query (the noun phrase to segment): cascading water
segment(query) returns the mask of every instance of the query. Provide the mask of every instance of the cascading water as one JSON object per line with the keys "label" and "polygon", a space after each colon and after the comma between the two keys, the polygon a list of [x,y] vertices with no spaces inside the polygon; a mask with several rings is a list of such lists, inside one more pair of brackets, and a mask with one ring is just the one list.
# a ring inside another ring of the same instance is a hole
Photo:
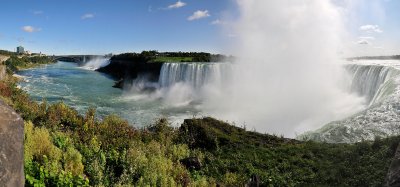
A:
{"label": "cascading water", "polygon": [[159,90],[158,95],[163,98],[164,102],[170,105],[177,106],[184,106],[193,103],[202,103],[209,95],[208,93],[212,90],[218,89],[222,87],[222,83],[229,79],[231,67],[231,63],[164,63],[161,69],[159,80]]}
{"label": "cascading water", "polygon": [[388,66],[374,65],[361,65],[353,64],[351,65],[347,65],[346,68],[352,76],[351,91],[357,93],[361,96],[365,97],[367,103],[370,105],[374,104],[376,100],[383,96],[382,93],[386,90],[385,83],[395,75],[399,72],[393,68]]}
{"label": "cascading water", "polygon": [[177,83],[182,83],[186,84],[190,86],[194,89],[200,89],[204,86],[208,84],[220,84],[223,80],[223,78],[226,78],[228,73],[228,68],[226,63],[164,63],[160,72],[159,85],[163,88],[170,87]]}
{"label": "cascading water", "polygon": [[107,58],[96,58],[91,60],[90,60],[82,66],[82,68],[90,70],[96,70],[102,67],[107,66],[110,62],[111,61]]}
{"label": "cascading water", "polygon": [[400,134],[400,68],[399,70],[400,61],[363,61],[357,64],[346,65],[346,68],[352,76],[351,90],[364,97],[366,102],[366,109],[352,116],[342,120],[332,122],[313,132],[306,133],[298,137],[301,139],[309,139],[334,143],[351,143],[363,140],[372,140],[378,136],[383,137]]}

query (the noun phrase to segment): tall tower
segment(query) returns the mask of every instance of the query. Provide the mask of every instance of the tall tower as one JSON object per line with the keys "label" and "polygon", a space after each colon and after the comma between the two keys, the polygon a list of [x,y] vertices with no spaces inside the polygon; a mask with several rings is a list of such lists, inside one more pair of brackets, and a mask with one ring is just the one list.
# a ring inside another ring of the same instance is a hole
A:
{"label": "tall tower", "polygon": [[23,47],[22,46],[18,46],[17,49],[17,53],[22,54],[25,52]]}

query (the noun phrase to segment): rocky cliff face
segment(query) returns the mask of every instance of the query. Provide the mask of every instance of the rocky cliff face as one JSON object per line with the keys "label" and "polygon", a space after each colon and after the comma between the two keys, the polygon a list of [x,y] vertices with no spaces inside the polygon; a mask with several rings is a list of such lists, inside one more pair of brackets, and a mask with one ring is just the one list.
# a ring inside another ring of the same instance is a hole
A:
{"label": "rocky cliff face", "polygon": [[95,70],[110,75],[120,81],[117,81],[114,87],[123,88],[124,84],[133,80],[139,77],[146,77],[149,81],[153,81],[157,82],[159,78],[162,65],[162,63],[153,63],[149,62],[149,58],[145,56],[138,54],[124,54],[115,56],[110,59],[110,63],[106,66],[100,68]]}
{"label": "rocky cliff face", "polygon": [[4,79],[4,78],[6,75],[6,66],[4,65],[2,65],[4,61],[5,61],[10,57],[6,56],[0,55],[0,80]]}
{"label": "rocky cliff face", "polygon": [[399,144],[396,151],[394,158],[393,158],[388,171],[386,181],[386,186],[391,187],[399,187],[400,185],[400,144]]}
{"label": "rocky cliff face", "polygon": [[0,80],[4,79],[6,75],[6,67],[4,65],[0,65]]}
{"label": "rocky cliff face", "polygon": [[24,186],[23,158],[23,154],[24,124],[22,119],[15,111],[0,100],[0,186]]}

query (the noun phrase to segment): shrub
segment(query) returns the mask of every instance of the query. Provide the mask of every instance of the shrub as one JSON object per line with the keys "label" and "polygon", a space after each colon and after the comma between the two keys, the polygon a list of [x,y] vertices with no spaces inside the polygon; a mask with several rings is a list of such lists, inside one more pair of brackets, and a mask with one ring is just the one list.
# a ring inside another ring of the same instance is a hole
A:
{"label": "shrub", "polygon": [[42,164],[44,164],[44,159],[46,158],[51,162],[57,162],[61,159],[61,155],[62,153],[60,149],[55,146],[52,142],[49,131],[47,129],[43,128],[35,128],[31,122],[26,122],[25,125],[25,137],[24,152],[26,160],[32,161],[36,161]]}
{"label": "shrub", "polygon": [[68,147],[66,153],[64,153],[64,168],[66,172],[70,172],[74,175],[82,175],[84,167],[82,163],[82,157],[80,153],[74,148],[72,147]]}

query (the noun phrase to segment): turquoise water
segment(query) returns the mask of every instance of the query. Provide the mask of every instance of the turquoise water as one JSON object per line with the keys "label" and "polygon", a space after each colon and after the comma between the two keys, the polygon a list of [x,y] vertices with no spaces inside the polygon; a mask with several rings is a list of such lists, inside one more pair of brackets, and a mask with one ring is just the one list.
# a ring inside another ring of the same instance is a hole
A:
{"label": "turquoise water", "polygon": [[41,101],[44,99],[51,103],[62,101],[74,108],[83,115],[90,106],[96,108],[98,118],[102,118],[107,115],[112,114],[116,114],[126,119],[135,126],[143,126],[148,125],[161,117],[165,117],[175,124],[180,123],[185,118],[193,116],[198,112],[195,107],[190,105],[175,106],[164,103],[159,93],[141,93],[133,90],[125,91],[113,87],[114,80],[102,73],[78,67],[75,63],[60,62],[18,72],[18,75],[22,76],[24,80],[20,82],[21,88],[26,91],[34,100]]}

